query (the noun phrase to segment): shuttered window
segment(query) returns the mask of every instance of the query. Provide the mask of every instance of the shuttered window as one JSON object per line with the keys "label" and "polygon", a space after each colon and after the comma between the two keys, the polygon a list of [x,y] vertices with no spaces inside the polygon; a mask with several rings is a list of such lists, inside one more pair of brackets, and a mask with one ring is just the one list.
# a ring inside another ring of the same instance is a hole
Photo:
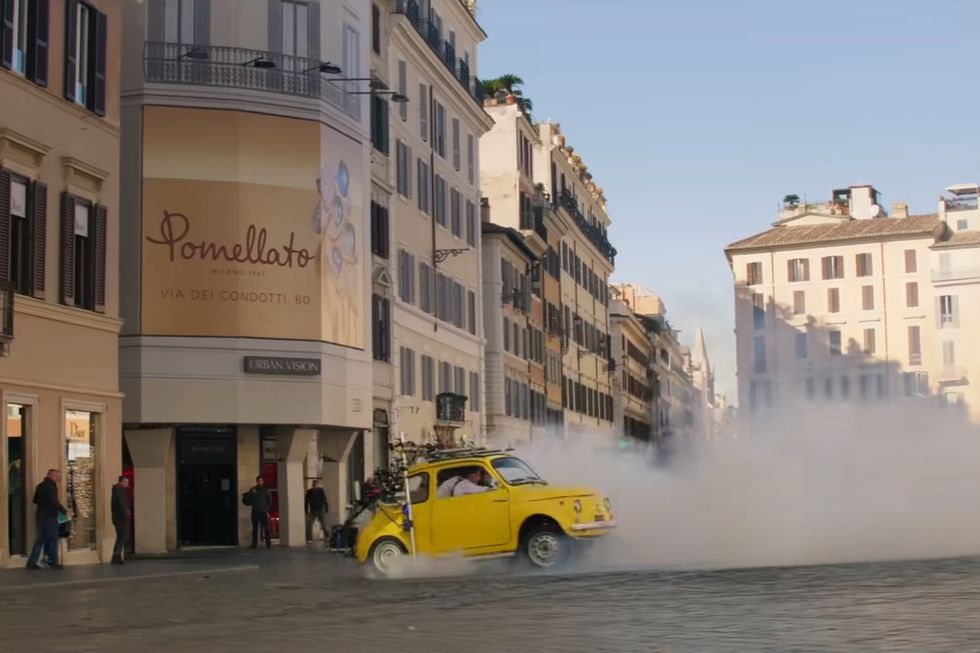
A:
{"label": "shuttered window", "polygon": [[373,356],[374,360],[385,361],[390,361],[390,304],[388,299],[375,294],[372,298],[372,334]]}
{"label": "shuttered window", "polygon": [[918,282],[906,282],[906,304],[908,308],[918,307],[919,303],[918,290]]}
{"label": "shuttered window", "polygon": [[48,84],[50,11],[50,0],[2,0],[0,4],[2,19],[0,23],[0,65],[19,74],[43,87]]}
{"label": "shuttered window", "polygon": [[106,108],[106,75],[108,28],[107,16],[79,0],[66,0],[64,88],[64,97],[104,117]]}
{"label": "shuttered window", "polygon": [[905,273],[913,273],[917,272],[917,263],[916,250],[910,249],[905,251]]}
{"label": "shuttered window", "polygon": [[862,287],[862,306],[863,310],[873,310],[875,305],[874,298],[874,286],[867,285]]}
{"label": "shuttered window", "polygon": [[844,260],[843,256],[830,256],[822,258],[822,278],[826,280],[829,279],[839,279],[844,277]]}
{"label": "shuttered window", "polygon": [[408,396],[415,396],[415,351],[409,348],[403,347],[400,350],[400,377],[401,395]]}
{"label": "shuttered window", "polygon": [[106,207],[67,193],[62,193],[61,250],[62,304],[105,313],[106,303],[106,245],[108,216]]}
{"label": "shuttered window", "polygon": [[433,401],[435,397],[435,363],[433,357],[422,355],[422,399],[425,401]]}
{"label": "shuttered window", "polygon": [[371,241],[372,253],[380,258],[389,259],[389,213],[387,208],[375,202],[371,201]]}
{"label": "shuttered window", "polygon": [[45,286],[45,262],[47,187],[43,182],[30,180],[0,168],[0,279],[12,281],[15,293],[43,298]]}

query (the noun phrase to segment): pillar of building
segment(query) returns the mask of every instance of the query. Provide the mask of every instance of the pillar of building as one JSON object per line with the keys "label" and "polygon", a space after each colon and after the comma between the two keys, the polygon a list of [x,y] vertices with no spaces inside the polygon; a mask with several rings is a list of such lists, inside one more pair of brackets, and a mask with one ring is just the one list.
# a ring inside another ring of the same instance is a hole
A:
{"label": "pillar of building", "polygon": [[170,428],[125,430],[125,437],[133,463],[134,487],[134,527],[133,540],[137,554],[157,554],[176,549],[177,544],[176,523],[176,485],[174,429]]}
{"label": "pillar of building", "polygon": [[343,522],[346,517],[346,507],[349,501],[348,492],[348,474],[347,465],[350,452],[354,444],[358,431],[340,430],[325,430],[320,432],[319,443],[319,453],[323,463],[321,485],[327,494],[329,507],[328,516],[328,523],[335,524]]}
{"label": "pillar of building", "polygon": [[317,429],[293,428],[277,431],[277,451],[279,456],[278,471],[279,531],[280,543],[285,546],[303,546],[306,542],[305,513],[304,499],[305,495],[305,463],[310,445],[317,437]]}

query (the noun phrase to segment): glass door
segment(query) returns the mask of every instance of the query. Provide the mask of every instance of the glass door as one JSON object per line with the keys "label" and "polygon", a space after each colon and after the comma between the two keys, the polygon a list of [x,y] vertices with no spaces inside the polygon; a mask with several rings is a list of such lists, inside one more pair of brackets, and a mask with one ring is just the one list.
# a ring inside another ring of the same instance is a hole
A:
{"label": "glass door", "polygon": [[69,550],[97,550],[96,523],[97,489],[96,484],[96,422],[97,414],[91,412],[68,410],[65,415],[67,477],[65,483],[67,501],[66,505],[72,519],[72,530],[68,542]]}
{"label": "glass door", "polygon": [[25,472],[27,467],[26,452],[26,434],[28,430],[28,406],[9,403],[6,408],[6,458],[8,469],[8,545],[10,555],[26,555],[27,539],[27,497]]}

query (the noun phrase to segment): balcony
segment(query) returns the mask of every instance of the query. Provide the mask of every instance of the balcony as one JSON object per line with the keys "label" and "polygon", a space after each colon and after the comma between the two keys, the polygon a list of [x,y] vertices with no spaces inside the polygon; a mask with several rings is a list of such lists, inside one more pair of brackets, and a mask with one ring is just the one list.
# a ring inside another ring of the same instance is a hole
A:
{"label": "balcony", "polygon": [[439,424],[444,425],[461,425],[465,422],[466,402],[468,397],[455,393],[445,392],[437,395],[436,400],[436,419]]}
{"label": "balcony", "polygon": [[591,224],[581,212],[575,199],[567,190],[562,190],[556,204],[566,209],[578,228],[610,263],[614,264],[616,250],[609,242],[604,231]]}
{"label": "balcony", "polygon": [[544,224],[543,207],[539,206],[532,206],[530,211],[524,211],[520,216],[520,229],[524,231],[532,231],[538,235],[544,243],[547,243],[548,234],[547,228]]}
{"label": "balcony", "polygon": [[980,278],[980,266],[976,267],[959,267],[943,268],[933,270],[931,276],[933,282],[956,281],[965,281]]}
{"label": "balcony", "polygon": [[472,97],[482,110],[484,97],[482,84],[478,78],[471,76],[468,64],[462,59],[456,56],[455,48],[447,41],[443,39],[438,27],[429,21],[428,16],[422,15],[421,8],[418,2],[414,0],[397,0],[394,14],[404,16],[416,31],[459,83],[467,94]]}
{"label": "balcony", "polygon": [[146,41],[144,49],[144,75],[147,82],[232,88],[263,91],[307,98],[318,98],[330,104],[356,120],[360,120],[360,97],[347,94],[340,84],[321,77],[319,60],[254,49],[220,46],[189,46],[185,44]]}
{"label": "balcony", "polygon": [[971,196],[970,195],[952,198],[947,198],[943,200],[946,211],[952,211],[975,210],[978,208],[978,196],[975,195]]}

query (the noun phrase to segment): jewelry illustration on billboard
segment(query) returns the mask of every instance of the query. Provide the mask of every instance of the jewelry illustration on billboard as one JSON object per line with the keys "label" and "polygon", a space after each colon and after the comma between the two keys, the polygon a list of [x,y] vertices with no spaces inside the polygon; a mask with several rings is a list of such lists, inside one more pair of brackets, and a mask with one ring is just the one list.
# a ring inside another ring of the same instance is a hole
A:
{"label": "jewelry illustration on billboard", "polygon": [[355,288],[350,285],[350,275],[344,273],[357,265],[356,244],[356,230],[349,221],[350,211],[350,173],[345,161],[340,161],[335,175],[327,165],[322,169],[320,177],[316,182],[319,198],[312,220],[313,231],[320,236],[321,253],[329,251],[329,267],[335,278],[340,284],[342,292],[346,294],[355,292]]}

